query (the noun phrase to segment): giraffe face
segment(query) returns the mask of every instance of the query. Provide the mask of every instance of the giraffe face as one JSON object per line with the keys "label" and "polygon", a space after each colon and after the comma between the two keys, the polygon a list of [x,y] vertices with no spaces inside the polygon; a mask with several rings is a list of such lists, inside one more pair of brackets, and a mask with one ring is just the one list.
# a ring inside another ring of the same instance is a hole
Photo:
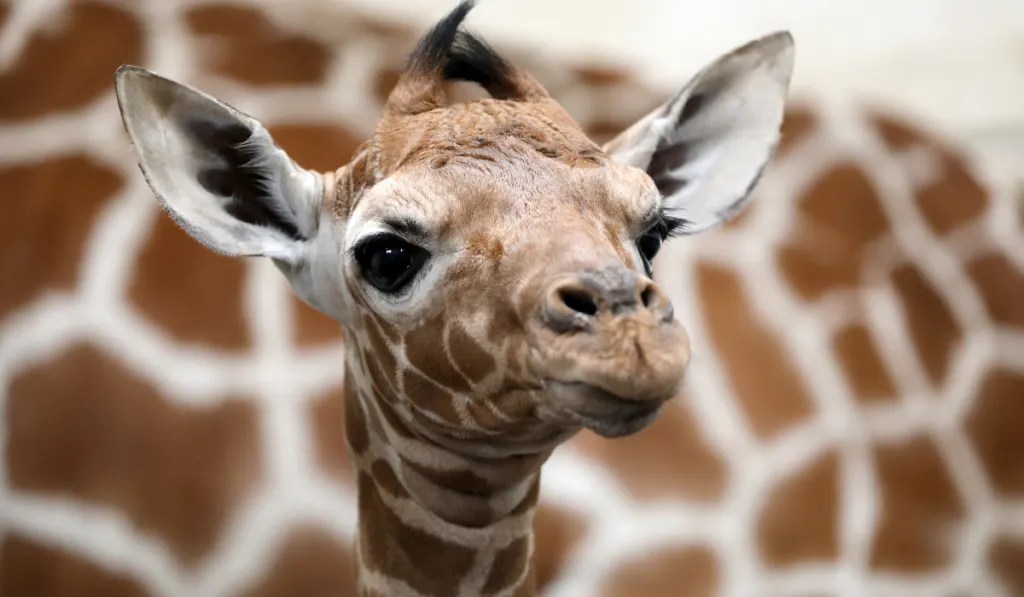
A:
{"label": "giraffe face", "polygon": [[[201,92],[136,67],[121,67],[115,81],[123,119],[144,174],[159,200],[185,230],[212,249],[232,255],[260,255],[272,258],[301,298],[337,319],[348,331],[349,365],[362,389],[438,442],[506,447],[505,452],[540,452],[583,426],[610,437],[641,430],[678,389],[690,356],[686,333],[673,316],[671,302],[651,279],[651,261],[669,235],[698,233],[724,222],[742,207],[777,142],[793,63],[793,45],[788,33],[768,36],[728,53],[698,73],[681,91],[602,148],[596,146],[535,80],[503,59],[481,40],[458,29],[471,4],[463,3],[424,36],[388,101],[374,134],[351,163],[330,174],[302,169],[281,150],[258,121]],[[453,78],[479,82],[493,98],[446,106],[442,83]]]}
{"label": "giraffe face", "polygon": [[[670,301],[651,279],[651,262],[667,232],[659,190],[645,171],[609,159],[573,126],[553,129],[536,113],[548,106],[509,110],[505,120],[485,117],[499,109],[487,102],[449,107],[419,125],[438,128],[407,133],[426,140],[421,154],[403,155],[402,166],[391,171],[389,155],[376,158],[385,177],[358,196],[347,198],[349,216],[333,221],[341,263],[345,293],[340,317],[350,329],[375,328],[349,337],[367,339],[366,352],[389,350],[388,362],[399,363],[399,375],[373,384],[409,404],[425,420],[440,418],[442,426],[465,434],[464,424],[489,438],[508,432],[535,436],[539,425],[552,436],[569,427],[584,425],[610,436],[633,432],[649,422],[663,402],[676,394],[690,355],[686,333],[674,318]],[[527,133],[526,138],[496,136],[490,128],[507,127],[511,122]],[[561,151],[540,153],[535,140],[556,137]],[[468,137],[453,129],[450,122],[462,122],[473,131]],[[445,139],[457,149],[437,151],[433,139]],[[479,144],[474,138],[496,140]]]}

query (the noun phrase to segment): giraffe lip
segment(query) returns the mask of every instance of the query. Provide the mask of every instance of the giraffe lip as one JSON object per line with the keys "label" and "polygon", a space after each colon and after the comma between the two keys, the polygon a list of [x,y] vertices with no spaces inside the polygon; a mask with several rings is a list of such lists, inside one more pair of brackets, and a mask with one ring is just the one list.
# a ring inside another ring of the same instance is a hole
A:
{"label": "giraffe lip", "polygon": [[610,438],[619,437],[636,433],[651,423],[657,415],[666,399],[639,400],[618,396],[598,387],[580,382],[565,382],[549,380],[547,386],[556,404],[555,408],[557,412],[574,423],[581,425],[604,437]]}

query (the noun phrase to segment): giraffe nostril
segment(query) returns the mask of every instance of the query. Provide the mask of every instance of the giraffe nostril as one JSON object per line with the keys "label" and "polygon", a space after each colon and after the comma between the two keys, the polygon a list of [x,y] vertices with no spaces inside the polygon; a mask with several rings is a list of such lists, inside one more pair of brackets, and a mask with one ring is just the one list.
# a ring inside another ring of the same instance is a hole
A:
{"label": "giraffe nostril", "polygon": [[652,304],[656,299],[656,293],[653,286],[648,285],[641,293],[640,297],[642,305],[646,308],[650,308]]}
{"label": "giraffe nostril", "polygon": [[584,290],[576,288],[561,288],[558,293],[558,297],[564,305],[573,311],[589,316],[595,316],[598,312],[598,305],[594,298]]}

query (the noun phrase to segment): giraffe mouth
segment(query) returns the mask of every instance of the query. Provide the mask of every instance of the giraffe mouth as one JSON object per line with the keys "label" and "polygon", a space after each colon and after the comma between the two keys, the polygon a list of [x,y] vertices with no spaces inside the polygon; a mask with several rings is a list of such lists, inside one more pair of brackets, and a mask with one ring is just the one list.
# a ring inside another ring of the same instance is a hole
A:
{"label": "giraffe mouth", "polygon": [[566,422],[583,426],[606,438],[615,438],[633,434],[648,426],[655,419],[661,408],[670,397],[640,400],[621,397],[595,386],[580,382],[565,382],[549,380],[547,386],[554,403],[552,409],[554,416]]}

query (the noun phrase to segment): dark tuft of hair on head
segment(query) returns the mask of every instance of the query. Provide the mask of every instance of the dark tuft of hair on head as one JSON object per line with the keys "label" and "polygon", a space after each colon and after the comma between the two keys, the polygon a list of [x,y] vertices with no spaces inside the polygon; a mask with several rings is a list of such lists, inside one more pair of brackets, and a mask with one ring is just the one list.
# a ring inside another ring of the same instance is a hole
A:
{"label": "dark tuft of hair on head", "polygon": [[513,81],[513,67],[484,41],[470,33],[460,32],[452,47],[449,59],[443,70],[444,77],[449,80],[458,80],[478,83],[494,97],[501,99],[513,97],[519,92]]}
{"label": "dark tuft of hair on head", "polygon": [[513,98],[520,93],[515,84],[513,67],[490,46],[480,38],[459,28],[474,5],[476,0],[463,0],[454,10],[438,22],[419,42],[409,58],[407,70],[411,72],[436,73],[443,79],[472,82],[480,85],[494,97],[500,99]]}
{"label": "dark tuft of hair on head", "polygon": [[459,33],[459,28],[470,11],[475,5],[475,0],[463,0],[456,8],[438,22],[420,40],[408,59],[407,70],[427,73],[442,70],[447,62],[452,47]]}

